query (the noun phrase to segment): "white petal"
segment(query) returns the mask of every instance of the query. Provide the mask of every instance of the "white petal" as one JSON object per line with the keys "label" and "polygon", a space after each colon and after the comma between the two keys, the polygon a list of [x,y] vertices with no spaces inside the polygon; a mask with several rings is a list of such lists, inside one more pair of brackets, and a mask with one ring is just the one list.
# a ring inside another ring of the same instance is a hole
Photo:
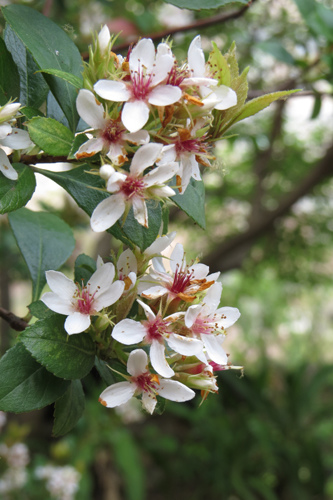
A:
{"label": "white petal", "polygon": [[197,320],[196,319],[202,310],[202,305],[200,304],[198,305],[196,305],[190,306],[186,312],[185,317],[185,324],[187,328],[191,328],[195,322]]}
{"label": "white petal", "polygon": [[96,232],[100,232],[104,231],[115,224],[123,214],[125,210],[125,203],[124,198],[120,195],[112,195],[98,204],[91,217],[91,228]]}
{"label": "white petal", "polygon": [[139,299],[137,299],[137,301],[144,310],[146,316],[149,321],[153,321],[156,317],[154,313],[150,307],[142,301]]}
{"label": "white petal", "polygon": [[100,294],[96,295],[94,302],[94,307],[96,311],[100,311],[100,310],[113,304],[120,298],[124,291],[125,285],[124,281],[117,280],[109,286],[107,290]]}
{"label": "white petal", "polygon": [[102,29],[100,31],[98,35],[98,42],[101,53],[103,54],[105,53],[107,49],[111,38],[109,29],[107,25],[104,25]]}
{"label": "white petal", "polygon": [[25,149],[31,147],[33,144],[29,136],[28,132],[17,128],[12,128],[12,129],[11,133],[1,140],[1,144],[12,149],[18,150],[21,149]]}
{"label": "white petal", "polygon": [[151,195],[156,198],[165,198],[174,196],[176,193],[173,189],[168,186],[153,186],[150,190]]}
{"label": "white petal", "polygon": [[47,292],[43,294],[40,300],[50,309],[55,312],[59,314],[68,315],[75,313],[75,308],[73,304],[69,301],[65,301],[62,297],[52,292]]}
{"label": "white petal", "polygon": [[174,239],[176,235],[176,231],[171,233],[160,237],[155,240],[155,242],[150,245],[144,252],[145,256],[148,257],[161,253],[164,250],[171,244]]}
{"label": "white petal", "polygon": [[195,86],[206,86],[210,87],[211,86],[215,86],[219,83],[218,82],[217,80],[213,78],[203,77],[192,77],[194,78],[189,77],[191,78],[186,78],[182,81],[181,86],[182,87]]}
{"label": "white petal", "polygon": [[154,69],[152,78],[151,82],[152,86],[156,86],[165,80],[170,72],[174,64],[174,58],[169,54],[158,54],[156,58],[156,64]]}
{"label": "white petal", "polygon": [[143,128],[147,122],[149,117],[149,108],[147,104],[143,101],[136,100],[138,101],[126,102],[122,111],[121,119],[125,127],[132,133],[136,132]]}
{"label": "white petal", "polygon": [[108,192],[112,192],[111,193],[119,191],[123,182],[127,179],[127,175],[124,174],[119,172],[114,172],[108,179],[106,188]]}
{"label": "white petal", "polygon": [[214,89],[214,93],[217,97],[219,99],[219,103],[214,106],[216,110],[217,109],[220,110],[224,110],[236,105],[237,103],[237,95],[235,91],[228,87],[223,85],[219,86]]}
{"label": "white petal", "polygon": [[199,263],[198,264],[194,264],[190,269],[194,271],[193,278],[196,279],[205,279],[209,271],[209,267],[206,265]]}
{"label": "white petal", "polygon": [[10,163],[7,156],[5,152],[0,148],[0,172],[2,172],[4,176],[11,180],[17,180],[18,178],[18,173]]}
{"label": "white petal", "polygon": [[211,312],[216,311],[219,305],[221,298],[222,288],[222,284],[219,282],[215,282],[209,289],[203,301],[205,305],[204,310],[205,308],[205,313],[209,314]]}
{"label": "white petal", "polygon": [[73,297],[77,290],[77,287],[73,281],[66,277],[63,273],[56,271],[51,270],[45,272],[46,279],[50,289],[65,301],[71,301]]}
{"label": "white petal", "polygon": [[144,130],[140,130],[137,132],[124,134],[124,140],[128,140],[127,141],[136,145],[141,145],[149,143],[150,137],[148,131]]}
{"label": "white petal", "polygon": [[99,398],[100,402],[109,408],[113,408],[121,405],[125,403],[131,399],[134,395],[136,388],[135,384],[125,381],[114,384],[110,386],[102,392]]}
{"label": "white petal", "polygon": [[76,159],[84,159],[92,156],[99,152],[103,149],[104,143],[103,139],[99,138],[94,138],[89,140],[82,145],[80,147],[76,153],[75,154]]}
{"label": "white petal", "polygon": [[205,73],[205,58],[204,53],[201,47],[201,41],[200,34],[193,39],[190,45],[188,52],[188,64],[190,68],[191,72],[194,77],[203,77]]}
{"label": "white petal", "polygon": [[218,364],[223,365],[227,364],[228,358],[224,350],[221,345],[225,337],[221,335],[216,336],[208,334],[202,334],[201,337],[207,351],[207,353],[210,359]]}
{"label": "white petal", "polygon": [[172,401],[178,402],[182,402],[190,400],[195,397],[195,392],[191,389],[187,387],[183,384],[177,381],[172,380],[168,380],[162,379],[160,385],[158,389],[158,394],[163,397]]}
{"label": "white petal", "polygon": [[179,101],[182,95],[182,92],[180,88],[175,86],[169,85],[160,85],[156,87],[149,93],[148,102],[153,105],[158,106],[167,106],[173,104],[178,101]]}
{"label": "white petal", "polygon": [[0,140],[2,141],[7,135],[11,133],[12,129],[11,125],[10,125],[7,123],[2,123],[4,124],[0,124]]}
{"label": "white petal", "polygon": [[153,414],[157,401],[153,394],[152,394],[148,392],[144,392],[142,396],[142,402],[143,406],[146,410],[148,413]]}
{"label": "white petal", "polygon": [[175,145],[173,144],[169,144],[171,145],[163,146],[162,153],[162,157],[160,161],[159,160],[158,165],[163,165],[169,163],[171,163],[175,161],[177,156],[176,151]]}
{"label": "white petal", "polygon": [[139,343],[143,340],[147,333],[146,328],[139,322],[127,318],[123,320],[116,324],[112,331],[111,336],[116,340],[121,343],[125,345],[131,345]]}
{"label": "white petal", "polygon": [[195,355],[199,353],[203,350],[203,344],[200,340],[189,337],[185,337],[177,334],[171,334],[167,340],[167,342],[171,349],[180,354],[186,356],[190,356]]}
{"label": "white petal", "polygon": [[141,225],[147,228],[148,226],[148,213],[146,204],[144,199],[137,196],[134,196],[132,199],[133,213],[134,217],[140,225]]}
{"label": "white petal", "polygon": [[162,376],[168,378],[173,376],[174,372],[169,365],[165,357],[165,345],[156,340],[153,340],[150,350],[150,357],[151,363],[156,372]]}
{"label": "white petal", "polygon": [[137,272],[137,262],[136,258],[134,254],[130,249],[126,249],[119,257],[117,264],[118,275],[127,276],[131,270],[136,274]]}
{"label": "white petal", "polygon": [[86,89],[80,89],[76,102],[77,111],[82,119],[91,127],[95,129],[103,129],[105,122],[104,113],[104,109],[103,105],[96,100],[96,98],[92,92]]}
{"label": "white petal", "polygon": [[148,299],[155,299],[160,297],[164,295],[169,292],[165,287],[161,286],[154,286],[152,287],[147,289],[143,292],[140,294],[144,297]]}
{"label": "white petal", "polygon": [[12,102],[14,103],[7,103],[0,111],[0,119],[2,120],[9,119],[14,117],[21,106],[21,104],[20,103],[16,103]]}
{"label": "white petal", "polygon": [[130,168],[130,173],[135,176],[137,176],[141,173],[147,168],[151,166],[158,160],[162,150],[162,144],[154,143],[149,143],[140,147],[136,152],[133,157]]}
{"label": "white petal", "polygon": [[76,334],[80,333],[88,329],[91,323],[90,316],[86,314],[83,314],[79,312],[74,312],[74,313],[68,316],[66,320],[64,325],[65,329],[69,335]]}
{"label": "white petal", "polygon": [[111,160],[114,165],[118,166],[122,166],[126,161],[127,160],[126,151],[123,145],[119,143],[112,143],[114,144],[110,144],[109,150],[107,154],[107,157]]}
{"label": "white petal", "polygon": [[173,273],[175,273],[177,269],[181,268],[183,263],[184,251],[183,247],[179,242],[175,247],[171,255],[170,262],[170,266]]}
{"label": "white petal", "polygon": [[141,349],[136,349],[131,352],[128,359],[127,366],[127,370],[129,374],[133,376],[137,376],[141,374],[146,372],[148,369],[148,357],[145,351]]}
{"label": "white petal", "polygon": [[240,316],[240,312],[237,308],[229,307],[223,307],[221,308],[216,310],[216,314],[223,316],[223,318],[217,322],[219,326],[221,325],[225,328],[227,328],[232,325],[238,320]]}
{"label": "white petal", "polygon": [[109,80],[100,80],[94,85],[94,89],[97,94],[104,99],[111,101],[120,102],[126,102],[130,98],[131,94],[127,87],[125,83]]}
{"label": "white petal", "polygon": [[114,265],[110,262],[108,262],[97,268],[97,269],[90,278],[87,283],[90,287],[90,292],[93,293],[97,292],[97,296],[107,290],[112,283],[115,275],[115,270]]}
{"label": "white petal", "polygon": [[146,68],[150,72],[153,68],[155,57],[155,48],[153,43],[151,39],[146,39],[144,38],[139,41],[133,49],[130,54],[129,61],[130,70],[135,72],[138,71],[138,72],[142,71],[142,67]]}
{"label": "white petal", "polygon": [[178,170],[178,165],[175,161],[171,164],[166,164],[156,168],[152,170],[144,176],[144,181],[147,187],[163,185],[166,181],[173,177]]}

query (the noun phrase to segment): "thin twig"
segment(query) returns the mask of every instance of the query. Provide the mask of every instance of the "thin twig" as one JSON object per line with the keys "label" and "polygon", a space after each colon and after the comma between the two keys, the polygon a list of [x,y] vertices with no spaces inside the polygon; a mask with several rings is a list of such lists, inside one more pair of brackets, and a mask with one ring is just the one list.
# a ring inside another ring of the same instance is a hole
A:
{"label": "thin twig", "polygon": [[11,312],[1,307],[0,308],[0,317],[6,321],[11,327],[13,329],[17,331],[22,331],[26,329],[28,325],[28,324],[25,320],[17,316]]}

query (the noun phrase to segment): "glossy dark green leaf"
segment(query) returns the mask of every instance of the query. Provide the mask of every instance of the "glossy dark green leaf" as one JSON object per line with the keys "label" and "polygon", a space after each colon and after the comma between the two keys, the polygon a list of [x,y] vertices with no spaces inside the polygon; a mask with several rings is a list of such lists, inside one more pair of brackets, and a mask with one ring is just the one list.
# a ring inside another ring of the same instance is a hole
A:
{"label": "glossy dark green leaf", "polygon": [[27,125],[30,136],[33,142],[37,145],[47,154],[57,156],[67,156],[71,149],[74,138],[74,134],[66,127],[52,118],[34,117]]}
{"label": "glossy dark green leaf", "polygon": [[37,301],[31,303],[28,307],[29,310],[31,314],[35,317],[39,319],[44,319],[49,317],[55,314],[55,313],[48,308],[41,300],[37,300]]}
{"label": "glossy dark green leaf", "polygon": [[82,386],[80,380],[72,380],[67,390],[62,397],[57,400],[55,404],[53,434],[56,436],[60,436],[69,432],[76,424],[82,415],[85,407],[85,398]]}
{"label": "glossy dark green leaf", "polygon": [[38,300],[46,281],[45,276],[45,270],[56,270],[69,258],[75,246],[75,242],[71,228],[63,221],[55,215],[43,212],[33,212],[25,208],[10,213],[9,218],[10,224],[21,252],[28,266],[33,283],[33,300]]}
{"label": "glossy dark green leaf", "polygon": [[[70,171],[62,172],[53,172],[45,170],[38,171],[44,175],[53,180],[65,189],[74,199],[80,208],[81,208],[89,215],[91,215],[96,206],[104,199],[111,195],[104,191],[105,183],[98,175],[91,174],[91,168],[87,163]],[[132,208],[130,211],[125,222],[121,220],[108,230],[112,234],[118,239],[129,245],[137,245],[142,251],[152,244],[155,240],[159,232],[162,220],[162,211],[159,203],[152,200],[147,203],[149,229],[145,228],[139,224],[134,218]]]}
{"label": "glossy dark green leaf", "polygon": [[204,183],[201,181],[197,181],[191,178],[190,182],[186,190],[183,194],[177,194],[170,199],[181,209],[196,223],[203,229],[205,229],[205,194]]}
{"label": "glossy dark green leaf", "polygon": [[0,37],[0,105],[4,105],[11,99],[19,98],[20,92],[19,74],[16,65],[13,60],[12,56],[6,47],[4,40]]}
{"label": "glossy dark green leaf", "polygon": [[13,166],[18,173],[18,179],[15,181],[7,178],[1,175],[0,190],[0,214],[2,214],[16,210],[24,206],[31,198],[34,192],[36,185],[35,175],[30,167],[22,164],[14,163]]}
{"label": "glossy dark green leaf", "polygon": [[[77,48],[73,42],[64,31],[53,22],[35,10],[26,6],[11,4],[1,10],[6,20],[31,54],[40,69],[55,69],[66,73],[70,73],[79,78],[81,77],[82,64],[80,54]],[[53,75],[45,74],[44,77],[56,99],[64,112],[72,130],[75,131],[78,120],[78,115],[76,109],[76,103],[77,91],[70,83]]]}
{"label": "glossy dark green leaf", "polygon": [[89,256],[84,254],[80,254],[77,258],[75,262],[75,268],[74,273],[75,281],[81,284],[81,281],[83,281],[85,285],[92,275],[96,270],[96,261]]}
{"label": "glossy dark green leaf", "polygon": [[111,385],[117,382],[116,378],[115,378],[114,374],[109,367],[108,367],[106,362],[96,357],[95,360],[95,366],[100,376],[107,386]]}
{"label": "glossy dark green leaf", "polygon": [[90,371],[94,363],[95,355],[95,349],[94,344],[89,334],[85,333],[77,334],[69,336],[64,329],[65,316],[59,315],[54,315],[51,317],[38,321],[28,328],[20,335],[20,339],[26,348],[38,362],[55,375],[67,379],[80,379],[86,376]]}
{"label": "glossy dark green leaf", "polygon": [[52,403],[64,394],[67,388],[69,383],[61,378],[56,377],[39,364],[24,347],[20,342],[8,351],[0,360],[0,410],[18,413],[40,409]]}
{"label": "glossy dark green leaf", "polygon": [[75,153],[77,152],[81,145],[88,141],[89,139],[86,134],[82,133],[75,136],[71,149],[68,156],[68,159],[75,159]]}
{"label": "glossy dark green leaf", "polygon": [[8,49],[11,53],[13,59],[17,66],[19,74],[19,83],[20,87],[19,94],[19,102],[23,105],[38,108],[45,101],[49,88],[42,75],[36,71],[39,69],[33,58],[21,40],[8,24],[5,30],[5,42]]}
{"label": "glossy dark green leaf", "polygon": [[205,0],[204,2],[201,0],[165,0],[166,2],[176,6],[180,8],[192,10],[212,9],[216,9],[223,6],[236,3],[246,5],[249,3],[248,0]]}

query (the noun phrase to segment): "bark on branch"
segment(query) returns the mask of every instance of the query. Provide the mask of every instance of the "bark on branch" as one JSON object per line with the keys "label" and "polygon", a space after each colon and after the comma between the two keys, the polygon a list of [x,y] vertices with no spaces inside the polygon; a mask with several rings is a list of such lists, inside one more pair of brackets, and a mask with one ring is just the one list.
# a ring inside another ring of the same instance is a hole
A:
{"label": "bark on branch", "polygon": [[13,329],[17,331],[23,331],[28,325],[28,323],[23,319],[19,317],[7,310],[1,307],[0,308],[0,318],[4,319],[10,326]]}

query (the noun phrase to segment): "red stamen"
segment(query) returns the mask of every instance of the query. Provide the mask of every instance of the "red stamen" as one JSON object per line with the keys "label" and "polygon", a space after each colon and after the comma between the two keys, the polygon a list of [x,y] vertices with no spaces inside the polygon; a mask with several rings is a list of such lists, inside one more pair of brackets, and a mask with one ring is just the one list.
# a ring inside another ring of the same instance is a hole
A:
{"label": "red stamen", "polygon": [[122,183],[120,191],[123,192],[128,199],[134,196],[134,195],[138,195],[142,197],[144,196],[144,192],[145,184],[143,180],[135,177],[128,176],[126,180]]}

